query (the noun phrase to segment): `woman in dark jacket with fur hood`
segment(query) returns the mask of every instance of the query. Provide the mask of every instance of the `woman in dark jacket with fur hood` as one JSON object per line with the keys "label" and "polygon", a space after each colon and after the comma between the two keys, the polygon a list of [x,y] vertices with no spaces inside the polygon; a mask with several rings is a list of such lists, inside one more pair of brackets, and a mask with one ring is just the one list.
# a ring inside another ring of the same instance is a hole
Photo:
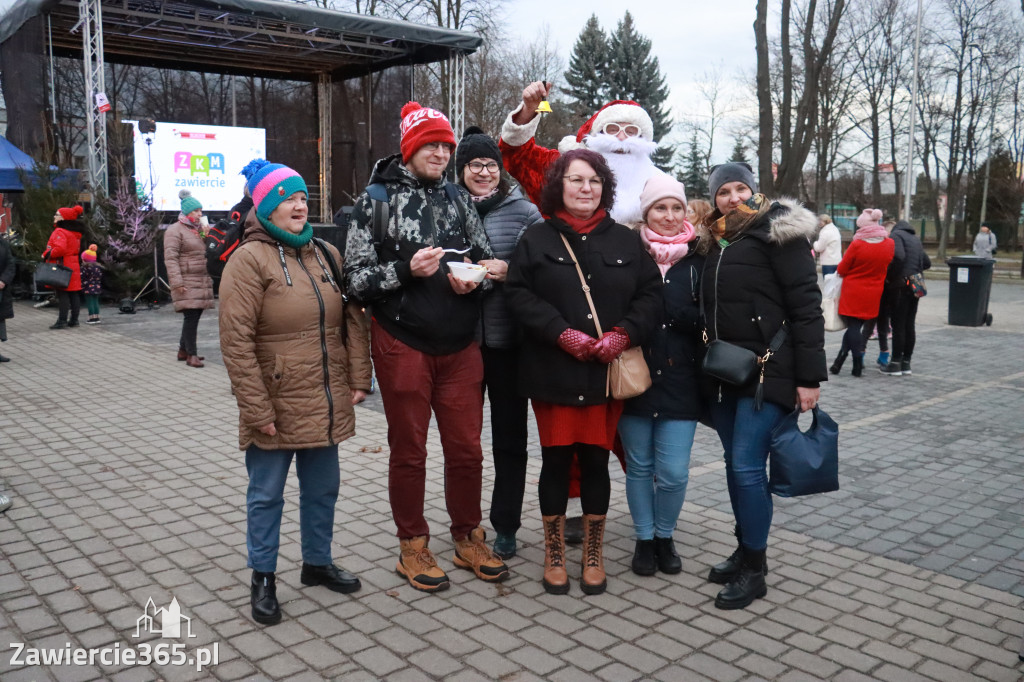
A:
{"label": "woman in dark jacket with fur hood", "polygon": [[763,379],[739,387],[716,380],[712,385],[711,415],[724,449],[728,489],[736,522],[737,550],[725,561],[711,568],[708,581],[724,585],[714,604],[721,609],[741,609],[767,593],[765,553],[772,516],[772,500],[768,488],[767,465],[771,430],[795,407],[806,412],[818,402],[820,382],[827,380],[821,296],[809,243],[818,228],[816,216],[792,200],[771,201],[753,191],[756,185],[750,165],[732,162],[714,168],[708,181],[716,208],[705,220],[713,239],[701,283],[708,340],[720,339],[764,356],[774,341],[778,348],[761,367]]}

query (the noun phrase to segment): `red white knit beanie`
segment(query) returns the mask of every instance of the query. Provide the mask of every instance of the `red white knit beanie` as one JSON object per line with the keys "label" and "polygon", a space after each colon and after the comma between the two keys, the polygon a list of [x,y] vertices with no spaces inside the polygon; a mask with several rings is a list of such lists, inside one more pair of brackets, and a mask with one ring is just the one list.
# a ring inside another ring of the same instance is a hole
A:
{"label": "red white knit beanie", "polygon": [[424,107],[414,101],[410,101],[402,108],[401,113],[402,118],[400,126],[401,136],[401,151],[403,163],[407,163],[412,156],[424,145],[434,142],[446,143],[454,147],[456,143],[454,132],[447,117],[441,112],[435,109]]}
{"label": "red white knit beanie", "polygon": [[602,132],[605,125],[612,123],[635,124],[640,128],[640,137],[653,142],[653,123],[650,116],[637,102],[630,100],[615,100],[606,104],[580,127],[574,139],[570,136],[563,138],[559,143],[558,147],[560,152],[564,153],[574,148],[582,148],[584,138],[594,132]]}

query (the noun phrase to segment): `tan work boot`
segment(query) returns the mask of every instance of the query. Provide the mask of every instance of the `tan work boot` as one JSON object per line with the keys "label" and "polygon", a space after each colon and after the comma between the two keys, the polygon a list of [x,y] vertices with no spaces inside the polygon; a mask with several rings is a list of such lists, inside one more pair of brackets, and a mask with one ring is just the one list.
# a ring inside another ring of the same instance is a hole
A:
{"label": "tan work boot", "polygon": [[453,562],[458,567],[472,570],[479,579],[489,582],[501,582],[509,576],[509,570],[502,560],[495,556],[485,542],[485,531],[478,526],[465,538],[461,540],[455,540],[455,551]]}
{"label": "tan work boot", "polygon": [[583,559],[582,566],[581,587],[584,593],[590,595],[602,594],[605,590],[607,582],[603,564],[603,536],[606,517],[602,515],[588,515],[583,515],[584,525]]}
{"label": "tan work boot", "polygon": [[416,589],[428,592],[447,590],[450,585],[448,577],[438,565],[433,555],[427,547],[428,536],[418,536],[412,538],[400,540],[401,551],[400,558],[396,567],[397,572],[408,580],[410,585]]}
{"label": "tan work boot", "polygon": [[545,562],[542,583],[546,592],[550,594],[566,594],[570,591],[568,577],[565,567],[565,544],[564,531],[566,519],[566,515],[556,515],[554,516],[542,516],[545,538]]}

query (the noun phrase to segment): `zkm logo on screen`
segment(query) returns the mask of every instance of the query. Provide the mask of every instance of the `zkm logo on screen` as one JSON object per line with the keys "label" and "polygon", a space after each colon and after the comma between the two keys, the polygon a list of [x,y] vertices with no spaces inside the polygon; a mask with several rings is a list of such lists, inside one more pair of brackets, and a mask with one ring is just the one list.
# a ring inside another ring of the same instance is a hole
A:
{"label": "zkm logo on screen", "polygon": [[[63,647],[49,648],[32,648],[21,642],[9,644],[14,651],[10,661],[10,666],[68,666],[97,665],[118,667],[127,666],[189,666],[201,673],[205,667],[219,664],[219,643],[215,642],[210,646],[193,648],[187,651],[185,642],[159,641],[155,643],[143,642],[133,646],[122,646],[120,642],[100,648],[79,648],[68,642]],[[171,603],[166,607],[157,608],[152,598],[148,600],[142,616],[137,619],[133,638],[159,637],[165,640],[191,639],[197,637],[192,631],[191,618],[183,614],[176,598],[172,598]]]}
{"label": "zkm logo on screen", "polygon": [[[195,154],[185,151],[177,151],[174,155],[175,188],[190,188],[194,187],[207,188],[225,188],[225,155],[220,153]],[[212,177],[211,173],[219,173],[219,177]],[[182,177],[178,174],[187,173],[187,177]]]}

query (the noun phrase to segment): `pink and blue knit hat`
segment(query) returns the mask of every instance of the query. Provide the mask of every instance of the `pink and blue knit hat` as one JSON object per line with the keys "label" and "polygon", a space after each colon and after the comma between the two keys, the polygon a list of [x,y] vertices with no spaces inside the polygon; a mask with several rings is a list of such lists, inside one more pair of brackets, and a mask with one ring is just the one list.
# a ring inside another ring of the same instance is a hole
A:
{"label": "pink and blue knit hat", "polygon": [[242,174],[248,178],[247,185],[256,209],[257,216],[267,221],[277,206],[294,193],[300,191],[308,195],[307,185],[301,176],[294,170],[282,164],[271,163],[264,159],[254,159],[243,169]]}

